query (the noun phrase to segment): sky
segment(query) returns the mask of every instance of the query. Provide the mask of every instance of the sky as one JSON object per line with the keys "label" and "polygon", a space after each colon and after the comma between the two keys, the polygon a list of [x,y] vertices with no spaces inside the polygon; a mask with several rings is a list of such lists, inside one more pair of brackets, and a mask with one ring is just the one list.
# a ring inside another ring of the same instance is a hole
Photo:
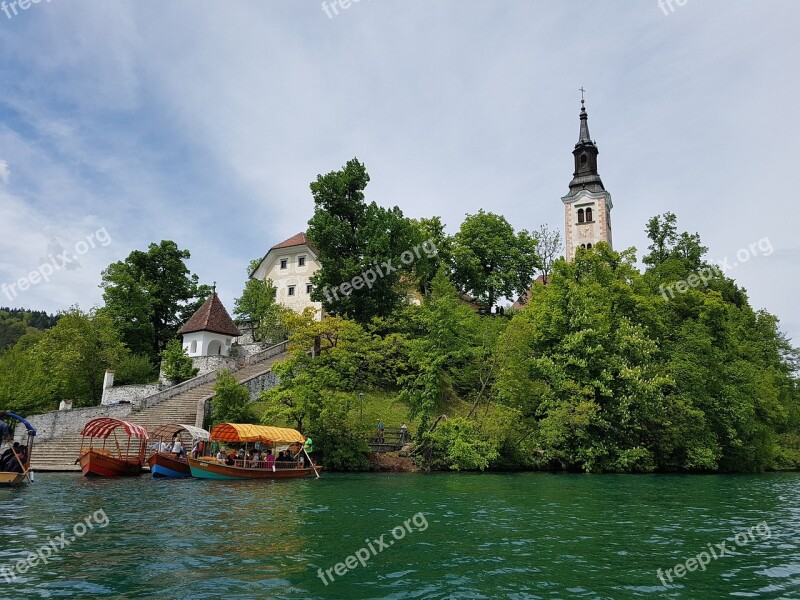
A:
{"label": "sky", "polygon": [[308,183],[357,156],[371,176],[366,200],[400,208],[409,217],[440,216],[453,234],[466,216],[482,209],[501,214],[517,229],[564,228],[562,201],[573,172],[572,150],[579,134],[580,87],[585,87],[590,130],[598,146],[600,175],[613,198],[614,248],[646,251],[645,224],[650,217],[669,211],[677,213],[679,229],[699,233],[713,260],[727,261],[729,275],[747,290],[753,305],[779,316],[783,330],[800,346],[798,263],[800,259],[793,176],[800,173],[797,159],[800,44],[800,1],[610,0],[604,2],[431,0],[308,1],[304,0],[169,0],[45,0],[22,7],[0,4],[0,304],[56,312],[78,303],[84,310],[102,303],[101,272],[106,266],[165,238],[192,252],[189,267],[205,283],[215,282],[228,309],[244,287],[248,262],[304,228],[314,209]]}

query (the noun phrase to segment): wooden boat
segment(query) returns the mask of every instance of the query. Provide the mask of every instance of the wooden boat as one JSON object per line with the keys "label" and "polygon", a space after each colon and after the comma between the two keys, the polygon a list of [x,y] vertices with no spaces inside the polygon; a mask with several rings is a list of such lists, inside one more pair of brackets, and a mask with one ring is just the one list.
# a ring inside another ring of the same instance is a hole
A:
{"label": "wooden boat", "polygon": [[[187,478],[191,476],[190,468],[186,457],[180,457],[170,452],[162,452],[157,450],[148,457],[147,461],[153,478]],[[208,442],[210,433],[205,430],[194,426],[179,424],[172,424],[159,427],[152,434],[159,444],[166,439],[170,445],[174,435],[178,434],[184,447],[189,447],[188,443]]]}
{"label": "wooden boat", "polygon": [[[319,477],[321,467],[314,465],[303,445],[306,439],[301,433],[293,429],[243,424],[222,423],[213,428],[210,434],[211,441],[232,444],[245,444],[245,450],[250,443],[260,442],[269,447],[281,444],[297,445],[300,449],[291,461],[272,463],[262,460],[257,463],[247,460],[239,460],[224,462],[211,457],[193,458],[189,456],[188,461],[193,477],[203,479],[230,480],[258,480],[299,478],[311,476]],[[298,460],[302,455],[304,460]]]}
{"label": "wooden boat", "polygon": [[[80,456],[76,462],[80,462],[82,471],[85,476],[95,476],[110,477],[139,475],[142,471],[148,437],[147,431],[141,426],[113,418],[101,417],[90,421],[86,424],[82,432],[82,442]],[[114,445],[111,449],[106,448],[108,438],[113,435]],[[102,439],[102,447],[97,449],[94,445],[96,440]],[[123,442],[124,446],[120,444],[119,434],[124,434]],[[84,447],[88,438],[88,447]]]}
{"label": "wooden boat", "polygon": [[[26,481],[33,483],[33,473],[30,469],[30,464],[33,446],[33,441],[37,431],[23,418],[13,413],[0,412],[0,463],[0,487],[10,487],[19,485]],[[7,423],[9,419],[23,425],[28,433],[24,445],[12,441],[14,428]],[[4,442],[8,444],[7,448],[3,448]]]}

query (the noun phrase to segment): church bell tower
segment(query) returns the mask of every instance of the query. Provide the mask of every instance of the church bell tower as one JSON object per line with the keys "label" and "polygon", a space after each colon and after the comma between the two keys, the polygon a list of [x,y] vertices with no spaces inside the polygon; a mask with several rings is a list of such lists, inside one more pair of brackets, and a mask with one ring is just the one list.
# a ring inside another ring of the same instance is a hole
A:
{"label": "church bell tower", "polygon": [[588,116],[585,106],[585,101],[582,97],[581,103],[579,140],[573,151],[575,167],[573,178],[569,186],[569,193],[562,198],[565,210],[565,235],[566,257],[569,262],[574,258],[578,248],[592,248],[599,242],[605,242],[612,246],[611,213],[613,206],[610,193],[606,191],[598,171],[598,163],[597,159],[599,152],[595,143],[589,135]]}

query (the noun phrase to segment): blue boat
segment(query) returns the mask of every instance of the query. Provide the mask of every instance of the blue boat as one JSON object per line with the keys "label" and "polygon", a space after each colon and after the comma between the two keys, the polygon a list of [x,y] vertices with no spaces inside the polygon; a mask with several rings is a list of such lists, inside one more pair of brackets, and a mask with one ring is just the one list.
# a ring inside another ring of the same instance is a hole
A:
{"label": "blue boat", "polygon": [[[167,440],[166,444],[170,447],[175,434],[181,440],[181,444],[185,449],[189,444],[189,436],[192,444],[201,444],[205,446],[209,439],[209,433],[205,430],[194,426],[178,424],[159,426],[154,432],[153,436],[158,440],[155,452],[146,460],[150,468],[152,478],[186,478],[191,477],[191,471],[186,457],[177,455],[171,452],[171,447],[166,451],[161,451],[161,445]],[[199,454],[203,454],[202,450]]]}

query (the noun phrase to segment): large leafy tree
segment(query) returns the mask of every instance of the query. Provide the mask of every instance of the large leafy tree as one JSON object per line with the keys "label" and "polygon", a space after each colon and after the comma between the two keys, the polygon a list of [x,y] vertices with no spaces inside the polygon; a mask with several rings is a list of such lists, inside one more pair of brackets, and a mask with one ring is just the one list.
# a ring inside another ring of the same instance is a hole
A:
{"label": "large leafy tree", "polygon": [[663,435],[662,421],[673,416],[666,400],[671,381],[659,367],[658,346],[647,332],[647,308],[637,297],[646,289],[635,266],[633,252],[615,253],[605,244],[598,244],[594,251],[579,251],[573,263],[557,260],[549,285],[535,287],[526,308],[513,319],[498,347],[502,360],[497,389],[502,400],[520,411],[535,434],[545,464],[572,470],[600,471],[609,470],[651,470],[655,468],[657,449]]}
{"label": "large leafy tree", "polygon": [[97,404],[101,399],[103,375],[106,369],[114,369],[130,357],[130,353],[122,342],[116,329],[108,316],[96,311],[85,313],[75,306],[61,314],[56,325],[45,332],[23,336],[11,350],[0,358],[0,409],[13,409],[25,414],[54,410],[61,399],[72,399],[76,406],[89,406]]}
{"label": "large leafy tree", "polygon": [[[281,317],[286,309],[276,302],[277,290],[273,283],[270,279],[261,280],[250,278],[246,283],[241,296],[235,300],[234,309],[234,315],[240,320],[248,324],[256,341],[267,341],[278,342],[283,339],[286,333],[285,329],[281,324]],[[248,272],[252,272],[259,261],[259,260],[251,262],[251,267]]]}
{"label": "large leafy tree", "polygon": [[523,295],[530,289],[540,265],[537,249],[537,239],[524,230],[517,233],[504,217],[480,210],[477,214],[467,216],[453,240],[453,282],[464,291],[469,293],[481,303],[491,309],[499,298]]}
{"label": "large leafy tree", "polygon": [[104,311],[110,316],[122,335],[123,340],[134,353],[149,355],[154,364],[169,340],[175,338],[179,328],[199,307],[211,291],[209,286],[198,284],[198,276],[190,272],[186,264],[191,255],[189,251],[180,249],[174,241],[163,240],[159,244],[151,243],[146,251],[135,250],[124,260],[112,264],[102,272],[102,284],[105,306]]}
{"label": "large leafy tree", "polygon": [[400,305],[405,294],[399,283],[402,274],[410,270],[411,264],[402,262],[401,257],[405,251],[413,251],[418,235],[412,224],[397,207],[389,209],[365,202],[364,191],[369,181],[369,176],[363,164],[353,158],[340,170],[320,176],[310,184],[316,210],[309,222],[308,235],[318,250],[321,267],[312,278],[314,289],[311,298],[322,303],[327,313],[348,317],[364,324],[373,318],[388,315]]}

